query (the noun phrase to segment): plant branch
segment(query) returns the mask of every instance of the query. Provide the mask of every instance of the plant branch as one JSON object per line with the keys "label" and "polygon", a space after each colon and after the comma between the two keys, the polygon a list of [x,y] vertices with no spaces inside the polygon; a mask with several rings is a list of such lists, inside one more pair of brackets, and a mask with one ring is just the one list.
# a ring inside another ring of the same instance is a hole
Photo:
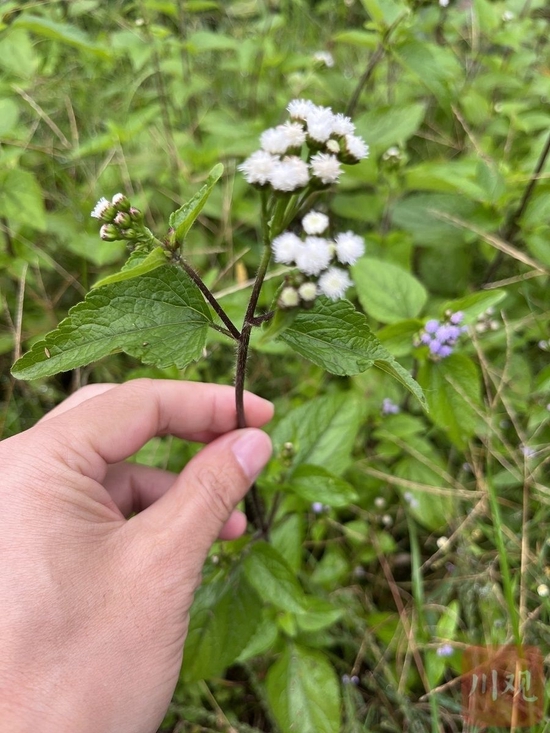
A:
{"label": "plant branch", "polygon": [[[505,241],[512,243],[519,230],[519,222],[525,211],[535,188],[542,170],[550,153],[550,133],[545,144],[518,206],[509,219],[502,233],[501,238]],[[503,252],[499,252],[493,259],[485,275],[483,283],[485,284],[493,279],[501,264],[504,258]]]}
{"label": "plant branch", "polygon": [[195,270],[180,256],[175,259],[198,287],[203,295],[227,328],[227,335],[237,341],[241,338],[241,334],[235,326],[227,314]]}

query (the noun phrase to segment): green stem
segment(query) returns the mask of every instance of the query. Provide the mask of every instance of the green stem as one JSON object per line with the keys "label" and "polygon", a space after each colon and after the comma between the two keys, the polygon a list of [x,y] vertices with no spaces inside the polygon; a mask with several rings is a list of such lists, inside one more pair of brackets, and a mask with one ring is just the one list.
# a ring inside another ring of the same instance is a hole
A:
{"label": "green stem", "polygon": [[512,626],[512,630],[515,644],[519,646],[521,644],[520,621],[515,602],[512,582],[502,527],[502,523],[496,490],[493,481],[489,478],[487,482],[487,489],[489,497],[489,503],[492,517],[492,521],[495,534],[495,542],[498,554],[504,595],[506,602]]}

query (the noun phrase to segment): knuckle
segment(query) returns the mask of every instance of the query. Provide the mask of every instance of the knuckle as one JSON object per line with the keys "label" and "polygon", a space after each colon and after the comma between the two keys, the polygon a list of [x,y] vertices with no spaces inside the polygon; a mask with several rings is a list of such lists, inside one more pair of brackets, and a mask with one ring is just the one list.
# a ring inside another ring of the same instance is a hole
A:
{"label": "knuckle", "polygon": [[227,479],[221,474],[208,467],[203,467],[197,473],[196,480],[202,499],[205,504],[208,511],[212,514],[220,521],[225,521],[231,513],[233,506],[229,496]]}

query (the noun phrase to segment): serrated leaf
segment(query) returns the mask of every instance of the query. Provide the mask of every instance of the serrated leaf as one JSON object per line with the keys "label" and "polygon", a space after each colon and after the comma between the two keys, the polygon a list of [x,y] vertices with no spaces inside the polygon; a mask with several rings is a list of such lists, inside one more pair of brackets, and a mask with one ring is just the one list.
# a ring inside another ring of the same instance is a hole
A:
{"label": "serrated leaf", "polygon": [[495,306],[503,300],[507,294],[505,290],[491,290],[489,291],[472,293],[463,297],[448,302],[443,306],[442,311],[451,310],[454,312],[460,311],[464,312],[466,322],[470,322],[474,320],[488,309]]}
{"label": "serrated leaf", "polygon": [[59,324],[58,328],[33,345],[32,349],[15,363],[11,373],[18,379],[34,379],[47,376],[88,364],[115,351],[123,351],[147,364],[152,364],[162,368],[174,365],[181,368],[200,357],[206,340],[207,329],[211,321],[210,312],[198,288],[182,270],[174,267],[163,267],[129,281],[116,283],[92,290],[83,301],[70,310],[68,317]]}
{"label": "serrated leaf", "polygon": [[356,311],[352,304],[346,300],[332,301],[322,297],[316,300],[314,306],[311,310],[299,312],[293,321],[279,337],[304,357],[332,373],[344,376],[358,374],[373,366],[382,369],[396,378],[425,406],[425,401],[420,387],[406,370],[398,364],[390,353],[382,345],[370,330],[365,315]]}
{"label": "serrated leaf", "polygon": [[179,209],[171,214],[169,221],[170,226],[175,232],[175,238],[177,242],[182,242],[187,234],[192,225],[204,207],[211,193],[213,188],[223,173],[224,169],[223,164],[218,163],[210,172],[206,181],[196,194],[185,204]]}
{"label": "serrated leaf", "polygon": [[433,422],[447,433],[451,441],[461,448],[466,447],[467,442],[474,434],[480,418],[478,413],[481,409],[480,393],[481,389],[480,374],[474,362],[464,355],[454,354],[437,362],[428,361],[421,368],[418,375],[419,383],[423,386]]}
{"label": "serrated leaf", "polygon": [[326,656],[319,651],[293,644],[288,646],[268,672],[266,680],[266,688],[268,701],[282,733],[339,733],[341,729],[340,692],[337,676]]}
{"label": "serrated leaf", "polygon": [[354,488],[346,481],[332,474],[323,467],[311,465],[301,465],[293,472],[290,484],[291,490],[309,502],[320,502],[333,507],[345,506],[357,501],[358,497]]}
{"label": "serrated leaf", "polygon": [[256,591],[262,600],[270,603],[281,610],[302,613],[305,602],[305,595],[294,574],[280,554],[275,548],[265,542],[256,542],[244,562],[244,571],[249,583]]}
{"label": "serrated leaf", "polygon": [[241,564],[237,566],[226,579],[215,581],[200,587],[196,594],[191,610],[189,628],[186,641],[182,677],[188,682],[220,676],[226,668],[235,661],[251,640],[262,619],[262,606],[256,593],[246,580]]}
{"label": "serrated leaf", "polygon": [[420,282],[412,275],[402,268],[392,263],[374,258],[362,257],[352,269],[358,297],[361,304],[367,313],[372,317],[383,323],[391,324],[407,319],[414,319],[421,311],[427,299],[427,292]]}
{"label": "serrated leaf", "polygon": [[341,474],[348,465],[357,432],[363,421],[365,409],[354,393],[337,393],[316,398],[292,410],[279,422],[272,434],[275,456],[286,442],[292,443],[294,451],[291,465],[294,469],[303,464],[310,464],[323,467],[335,474]]}
{"label": "serrated leaf", "polygon": [[93,288],[103,287],[103,286],[131,279],[145,274],[152,271],[160,266],[168,264],[167,255],[166,251],[161,247],[155,247],[152,251],[139,258],[129,259],[120,271],[101,279],[93,285]]}

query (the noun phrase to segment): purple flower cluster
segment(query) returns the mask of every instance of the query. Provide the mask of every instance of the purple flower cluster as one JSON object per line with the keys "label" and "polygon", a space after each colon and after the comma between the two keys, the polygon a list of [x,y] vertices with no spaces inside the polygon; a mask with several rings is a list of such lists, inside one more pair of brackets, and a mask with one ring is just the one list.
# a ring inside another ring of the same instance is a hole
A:
{"label": "purple flower cluster", "polygon": [[451,355],[461,334],[467,331],[467,327],[460,325],[463,319],[463,312],[457,312],[448,314],[447,319],[443,321],[432,319],[425,324],[424,329],[420,334],[418,341],[418,345],[427,345],[431,356],[441,359]]}

